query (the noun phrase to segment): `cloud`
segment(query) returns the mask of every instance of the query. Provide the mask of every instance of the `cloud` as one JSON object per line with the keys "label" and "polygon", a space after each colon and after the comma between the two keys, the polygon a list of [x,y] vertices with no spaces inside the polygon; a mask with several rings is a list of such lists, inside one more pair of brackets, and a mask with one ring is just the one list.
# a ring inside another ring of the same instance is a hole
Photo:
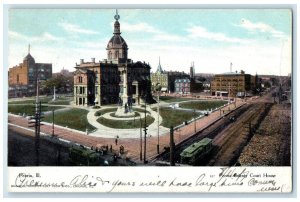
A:
{"label": "cloud", "polygon": [[249,31],[253,32],[257,31],[261,33],[269,33],[274,37],[278,38],[282,38],[286,36],[285,35],[283,32],[277,30],[271,26],[265,23],[261,22],[255,22],[257,23],[252,22],[249,20],[242,18],[240,24],[236,25],[235,26],[243,28]]}
{"label": "cloud", "polygon": [[205,28],[201,26],[193,26],[187,29],[188,34],[189,32],[188,37],[193,38],[202,38],[211,40],[216,41],[234,43],[248,43],[249,41],[245,39],[230,37],[227,36],[223,33],[211,32],[209,31]]}
{"label": "cloud", "polygon": [[[184,40],[184,38],[178,35],[170,34],[159,29],[147,23],[142,22],[142,23],[131,24],[124,22],[122,22],[121,25],[121,30],[128,33],[128,32],[132,32],[136,33],[140,32],[153,34],[152,40],[159,41],[180,41]],[[113,23],[112,24],[113,26]]]}
{"label": "cloud", "polygon": [[33,42],[50,41],[60,41],[64,40],[63,38],[59,37],[57,37],[47,32],[44,32],[42,35],[38,36],[29,36],[12,31],[9,31],[8,34],[9,38],[16,40],[21,40],[29,42]]}
{"label": "cloud", "polygon": [[99,32],[95,32],[97,31],[82,28],[79,26],[74,24],[68,23],[58,23],[59,26],[63,28],[66,32],[74,34],[75,33],[91,35],[99,34]]}
{"label": "cloud", "polygon": [[152,33],[159,34],[163,33],[163,32],[156,28],[146,23],[140,22],[142,23],[131,24],[124,22],[122,22],[121,25],[121,30],[127,32],[141,32]]}
{"label": "cloud", "polygon": [[176,41],[176,42],[180,41],[184,41],[185,39],[182,37],[178,35],[174,35],[166,33],[161,33],[163,34],[158,34],[153,37],[153,40],[160,41]]}

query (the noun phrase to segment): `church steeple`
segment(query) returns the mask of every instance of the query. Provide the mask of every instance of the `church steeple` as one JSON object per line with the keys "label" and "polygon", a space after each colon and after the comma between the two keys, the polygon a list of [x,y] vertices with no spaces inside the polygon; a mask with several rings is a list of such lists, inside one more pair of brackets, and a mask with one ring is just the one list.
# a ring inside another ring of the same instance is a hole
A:
{"label": "church steeple", "polygon": [[162,73],[163,72],[160,62],[160,56],[159,58],[159,64],[157,68],[157,72],[156,70],[157,73]]}

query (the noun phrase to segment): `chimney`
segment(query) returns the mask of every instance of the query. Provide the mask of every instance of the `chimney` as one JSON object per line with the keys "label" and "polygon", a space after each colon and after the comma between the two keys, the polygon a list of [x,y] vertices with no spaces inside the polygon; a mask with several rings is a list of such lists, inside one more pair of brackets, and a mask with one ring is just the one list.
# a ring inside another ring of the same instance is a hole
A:
{"label": "chimney", "polygon": [[94,62],[95,64],[95,58],[91,58],[93,64]]}
{"label": "chimney", "polygon": [[83,64],[84,63],[84,59],[80,59],[80,64]]}

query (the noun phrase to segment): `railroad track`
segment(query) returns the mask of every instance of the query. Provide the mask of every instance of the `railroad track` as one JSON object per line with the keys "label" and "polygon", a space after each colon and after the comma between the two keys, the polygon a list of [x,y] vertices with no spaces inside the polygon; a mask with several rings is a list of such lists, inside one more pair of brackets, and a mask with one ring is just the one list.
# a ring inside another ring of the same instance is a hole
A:
{"label": "railroad track", "polygon": [[[230,114],[225,116],[221,119],[209,127],[201,131],[200,131],[186,140],[176,145],[174,159],[175,157],[175,162],[180,162],[180,153],[186,148],[192,144],[199,141],[204,138],[207,137],[213,139],[223,130],[227,127],[233,123],[229,120],[229,116],[234,116],[237,118],[239,117],[246,112],[247,112],[252,105],[245,105],[236,110],[231,112]],[[165,151],[157,158],[153,161],[169,161],[169,157],[170,153]]]}
{"label": "railroad track", "polygon": [[213,143],[217,151],[215,151],[215,156],[209,161],[207,165],[212,166],[231,166],[235,164],[239,156],[243,149],[249,142],[253,135],[253,131],[257,129],[259,125],[269,111],[270,107],[268,104],[257,104],[252,106],[247,112],[247,113],[238,120],[233,124],[225,129],[214,138]]}

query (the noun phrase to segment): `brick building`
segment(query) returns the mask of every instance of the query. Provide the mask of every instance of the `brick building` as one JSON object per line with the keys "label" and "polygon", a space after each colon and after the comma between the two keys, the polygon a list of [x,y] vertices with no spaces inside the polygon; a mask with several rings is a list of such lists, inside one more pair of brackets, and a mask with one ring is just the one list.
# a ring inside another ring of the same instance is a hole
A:
{"label": "brick building", "polygon": [[18,65],[11,68],[9,68],[8,76],[9,80],[9,97],[31,96],[36,94],[36,86],[38,79],[40,82],[48,79],[52,77],[52,64],[50,63],[36,63],[34,58],[31,56],[30,51],[30,45],[28,49],[28,54],[23,60],[23,62]]}
{"label": "brick building", "polygon": [[211,94],[214,96],[222,96],[237,97],[235,96],[241,97],[252,93],[252,89],[256,87],[257,83],[257,77],[247,74],[246,75],[244,71],[239,72],[241,73],[235,72],[230,72],[222,74],[216,74],[211,82]]}
{"label": "brick building", "polygon": [[[116,13],[115,18],[113,37],[109,41],[107,45],[107,58],[102,61],[96,62],[93,57],[91,62],[85,62],[82,58],[79,65],[76,63],[74,75],[74,104],[79,105],[96,105],[100,106],[103,104],[117,104],[120,99],[124,89],[127,89],[128,99],[130,99],[130,103],[135,103],[140,104],[144,102],[154,102],[151,94],[150,71],[150,65],[140,61],[134,62],[130,59],[128,59],[128,47],[126,42],[121,35],[119,19],[121,17]],[[124,79],[121,73],[125,71],[126,73],[126,88],[124,86]],[[125,101],[129,103],[129,100]]]}
{"label": "brick building", "polygon": [[174,83],[175,83],[175,93],[186,94],[190,94],[191,92],[191,80],[189,79],[176,79]]}

